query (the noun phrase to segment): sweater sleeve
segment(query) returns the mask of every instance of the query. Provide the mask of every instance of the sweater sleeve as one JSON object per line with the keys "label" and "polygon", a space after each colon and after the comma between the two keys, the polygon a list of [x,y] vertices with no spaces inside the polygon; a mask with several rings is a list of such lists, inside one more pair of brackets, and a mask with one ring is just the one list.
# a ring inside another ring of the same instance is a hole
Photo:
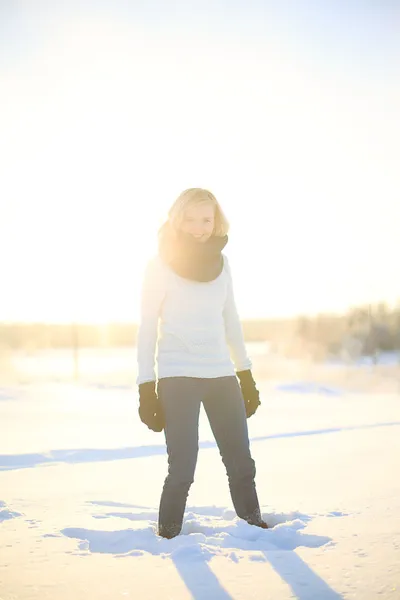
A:
{"label": "sweater sleeve", "polygon": [[247,370],[252,368],[252,363],[247,353],[244,337],[235,299],[233,285],[231,270],[226,256],[224,256],[224,263],[225,269],[228,275],[228,288],[226,300],[224,308],[224,317],[226,338],[230,351],[231,356],[237,371]]}
{"label": "sweater sleeve", "polygon": [[154,257],[147,265],[144,274],[141,293],[140,312],[140,319],[137,340],[137,354],[138,374],[136,382],[138,386],[142,383],[156,380],[155,363],[156,348],[158,333],[158,325],[162,303],[164,299],[166,290],[165,281],[165,273],[159,257]]}

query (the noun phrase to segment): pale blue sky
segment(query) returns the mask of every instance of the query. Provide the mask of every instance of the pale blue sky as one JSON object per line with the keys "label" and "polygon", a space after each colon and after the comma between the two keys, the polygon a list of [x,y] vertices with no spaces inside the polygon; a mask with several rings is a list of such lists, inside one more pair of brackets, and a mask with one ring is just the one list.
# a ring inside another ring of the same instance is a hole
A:
{"label": "pale blue sky", "polygon": [[400,298],[396,259],[400,252],[400,174],[400,80],[399,3],[385,0],[381,2],[243,2],[136,2],[128,1],[57,2],[49,1],[0,3],[0,186],[1,210],[0,253],[8,258],[2,272],[0,319],[137,319],[140,278],[146,259],[155,247],[155,230],[178,193],[186,187],[208,186],[218,197],[233,225],[227,250],[236,276],[237,301],[243,318],[343,309],[354,303]]}

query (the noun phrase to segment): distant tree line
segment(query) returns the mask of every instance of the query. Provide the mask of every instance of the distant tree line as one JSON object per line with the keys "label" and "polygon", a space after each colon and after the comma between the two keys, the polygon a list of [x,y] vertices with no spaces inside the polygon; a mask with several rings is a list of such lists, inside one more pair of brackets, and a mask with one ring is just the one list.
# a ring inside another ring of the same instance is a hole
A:
{"label": "distant tree line", "polygon": [[0,346],[12,349],[21,349],[30,350],[50,348],[70,348],[77,344],[82,347],[100,347],[104,346],[113,347],[135,345],[138,328],[136,324],[114,323],[105,325],[87,324],[55,324],[33,323],[0,323]]}
{"label": "distant tree line", "polygon": [[292,339],[292,343],[295,341],[314,358],[324,358],[328,355],[339,355],[346,356],[351,359],[361,355],[377,357],[382,352],[400,351],[400,304],[391,308],[383,302],[375,305],[369,305],[351,308],[345,315],[320,315],[313,317],[298,317],[296,327]]}
{"label": "distant tree line", "polygon": [[[245,340],[249,342],[261,341],[269,343],[272,349],[283,354],[295,356],[307,354],[316,359],[324,357],[328,354],[337,354],[344,351],[371,354],[381,351],[400,350],[400,303],[394,307],[382,303],[375,305],[370,305],[352,308],[346,314],[323,314],[284,319],[244,320],[242,324]],[[114,347],[135,346],[137,338],[138,325],[134,323],[112,323],[105,325],[76,324],[10,323],[0,323],[0,349],[22,349],[29,352],[39,349],[81,347]]]}

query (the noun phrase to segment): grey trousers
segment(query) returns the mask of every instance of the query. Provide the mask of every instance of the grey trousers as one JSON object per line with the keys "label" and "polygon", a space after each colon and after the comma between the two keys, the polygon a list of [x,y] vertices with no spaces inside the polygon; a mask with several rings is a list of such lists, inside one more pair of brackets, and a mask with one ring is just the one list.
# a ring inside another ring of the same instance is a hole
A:
{"label": "grey trousers", "polygon": [[165,435],[168,457],[168,474],[165,480],[159,507],[159,534],[173,537],[180,532],[189,489],[193,482],[198,453],[198,433],[200,406],[203,404],[227,473],[232,502],[238,516],[254,523],[262,519],[255,486],[255,464],[250,452],[247,422],[241,389],[235,376],[208,379],[184,377],[161,378],[158,383],[158,392],[165,414]]}

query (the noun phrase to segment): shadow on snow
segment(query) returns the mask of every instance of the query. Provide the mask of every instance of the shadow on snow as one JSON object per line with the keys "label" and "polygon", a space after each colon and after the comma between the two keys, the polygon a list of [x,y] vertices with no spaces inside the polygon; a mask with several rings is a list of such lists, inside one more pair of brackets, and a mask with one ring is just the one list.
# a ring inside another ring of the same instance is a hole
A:
{"label": "shadow on snow", "polygon": [[[53,450],[46,453],[8,454],[0,455],[0,470],[11,470],[36,467],[42,465],[49,465],[59,463],[67,463],[72,464],[92,462],[103,462],[147,457],[166,454],[165,444],[157,444],[123,448],[99,449],[88,448],[84,449],[73,449]],[[383,427],[399,426],[400,422],[386,422],[354,426],[350,426],[292,432],[274,434],[263,436],[253,437],[250,443],[256,443],[276,439],[318,435]],[[202,450],[216,448],[216,441],[201,441],[198,446]]]}
{"label": "shadow on snow", "polygon": [[[343,597],[335,591],[302,560],[294,550],[299,547],[319,548],[332,542],[329,537],[310,534],[305,534],[301,531],[312,517],[301,513],[282,514],[278,516],[264,515],[274,526],[266,531],[252,527],[241,521],[232,522],[232,518],[224,519],[231,512],[217,507],[192,507],[196,514],[189,513],[183,527],[182,534],[172,540],[165,540],[155,535],[155,524],[151,522],[158,517],[155,511],[136,513],[109,513],[105,515],[97,515],[97,518],[117,517],[144,522],[142,528],[108,531],[79,528],[67,528],[60,531],[63,536],[78,540],[78,555],[94,553],[110,554],[118,558],[124,558],[149,554],[172,560],[184,583],[195,599],[233,600],[231,596],[220,582],[209,564],[212,558],[223,553],[227,560],[237,563],[245,557],[254,562],[269,563],[274,570],[290,588],[297,600],[339,600]],[[92,505],[122,507],[135,506],[121,503],[98,501]],[[214,521],[210,525],[209,516],[219,517],[222,522]],[[340,512],[328,516],[343,516]],[[204,515],[204,523],[199,522]]]}

